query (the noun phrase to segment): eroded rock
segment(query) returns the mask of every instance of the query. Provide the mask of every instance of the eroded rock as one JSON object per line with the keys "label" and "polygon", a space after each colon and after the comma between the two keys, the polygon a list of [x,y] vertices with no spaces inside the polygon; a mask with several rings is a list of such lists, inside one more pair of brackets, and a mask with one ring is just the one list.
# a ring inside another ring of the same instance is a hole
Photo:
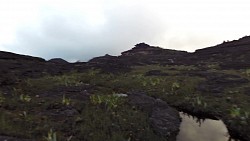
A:
{"label": "eroded rock", "polygon": [[169,106],[168,105],[167,103],[159,99],[156,99],[146,95],[142,93],[130,93],[132,94],[128,94],[129,103],[136,106],[149,113],[149,121],[153,129],[156,133],[157,134],[161,136],[170,137],[174,136],[179,132],[180,120],[179,112],[173,108]]}

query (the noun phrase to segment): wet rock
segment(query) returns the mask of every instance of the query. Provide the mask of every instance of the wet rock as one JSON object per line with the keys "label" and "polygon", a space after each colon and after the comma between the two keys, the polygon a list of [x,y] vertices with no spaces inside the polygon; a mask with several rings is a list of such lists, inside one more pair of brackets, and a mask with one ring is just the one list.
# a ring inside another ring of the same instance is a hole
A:
{"label": "wet rock", "polygon": [[170,137],[174,136],[178,133],[180,124],[180,117],[178,111],[172,108],[165,102],[159,99],[155,99],[142,93],[131,93],[133,94],[128,94],[129,103],[132,105],[134,105],[149,113],[149,121],[153,129],[156,133],[157,134],[161,136]]}
{"label": "wet rock", "polygon": [[179,118],[180,118],[178,112],[174,109],[168,106],[165,101],[160,100],[156,100],[155,104],[150,117],[150,122],[152,126],[156,133],[163,136],[170,136],[177,133],[179,130],[180,121]]}

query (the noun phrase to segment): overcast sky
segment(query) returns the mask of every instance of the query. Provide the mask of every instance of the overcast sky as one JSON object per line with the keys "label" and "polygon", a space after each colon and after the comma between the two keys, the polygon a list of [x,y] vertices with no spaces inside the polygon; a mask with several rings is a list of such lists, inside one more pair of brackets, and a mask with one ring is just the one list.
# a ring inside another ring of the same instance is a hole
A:
{"label": "overcast sky", "polygon": [[249,0],[0,0],[0,50],[8,51],[42,57],[46,59],[60,57],[70,61],[81,60],[85,61],[93,57],[107,54],[118,55],[123,51],[130,49],[137,43],[144,42],[156,46],[173,49],[190,51],[218,44],[226,40],[230,40],[237,39],[246,35],[250,35],[250,4]]}

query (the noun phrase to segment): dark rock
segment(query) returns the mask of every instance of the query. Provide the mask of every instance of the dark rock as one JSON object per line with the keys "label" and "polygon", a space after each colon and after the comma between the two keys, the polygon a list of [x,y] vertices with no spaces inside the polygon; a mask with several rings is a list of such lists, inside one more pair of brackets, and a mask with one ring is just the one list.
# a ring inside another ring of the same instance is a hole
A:
{"label": "dark rock", "polygon": [[65,60],[60,58],[54,58],[47,61],[53,63],[58,64],[65,64],[69,63]]}
{"label": "dark rock", "polygon": [[250,36],[246,36],[246,37],[241,38],[238,40],[236,40],[228,42],[224,42],[221,44],[214,46],[202,49],[199,49],[194,52],[190,57],[191,59],[194,58],[193,63],[196,61],[196,63],[203,62],[208,62],[208,64],[211,64],[211,62],[217,62],[221,68],[222,69],[244,69],[248,68],[250,64],[249,63],[250,55],[249,57],[250,51],[250,47],[249,49],[250,41]]}
{"label": "dark rock", "polygon": [[221,74],[217,74],[219,75],[212,75],[208,77],[209,81],[211,81],[211,83],[215,83],[225,85],[235,85],[235,84],[237,85],[247,83],[249,82],[249,80],[245,78],[243,78],[237,75]]}
{"label": "dark rock", "polygon": [[179,112],[176,110],[172,108],[165,102],[159,99],[155,99],[146,95],[142,93],[130,93],[132,94],[128,94],[129,103],[132,105],[134,105],[149,113],[149,121],[153,129],[158,135],[168,137],[172,137],[176,135],[178,133],[180,124],[180,119]]}
{"label": "dark rock", "polygon": [[0,74],[0,86],[12,85],[16,83],[17,79],[13,74]]}
{"label": "dark rock", "polygon": [[40,57],[35,57],[24,55],[17,54],[9,52],[0,51],[0,60],[16,60],[20,61],[23,60],[28,61],[32,61],[45,62],[45,59],[39,58]]}
{"label": "dark rock", "polygon": [[155,99],[146,95],[147,94],[141,93],[131,93],[133,94],[128,94],[129,103],[132,105],[136,106],[143,110],[148,112],[152,111],[152,109],[155,103]]}
{"label": "dark rock", "polygon": [[71,106],[70,105],[68,106],[57,103],[56,104],[52,104],[47,107],[46,112],[42,113],[45,114],[56,117],[69,117],[79,114],[78,110]]}
{"label": "dark rock", "polygon": [[87,64],[90,68],[101,69],[101,72],[104,73],[121,73],[128,72],[132,69],[130,69],[130,65],[126,62],[125,62],[118,57],[117,56],[113,56],[106,54],[105,56],[97,57],[90,60]]}
{"label": "dark rock", "polygon": [[242,84],[248,83],[249,81],[248,79],[240,77],[240,76],[228,74],[219,73],[201,72],[195,72],[197,73],[192,73],[193,76],[197,76],[204,77],[207,79],[206,81],[201,83],[197,86],[197,90],[204,92],[208,92],[209,93],[214,94],[214,96],[223,96],[222,94],[226,88],[228,88],[241,85]]}
{"label": "dark rock", "polygon": [[0,141],[34,141],[36,140],[26,139],[19,139],[14,137],[4,136],[0,136]]}
{"label": "dark rock", "polygon": [[155,104],[150,117],[150,122],[153,128],[156,132],[157,133],[162,136],[169,136],[174,135],[179,131],[180,119],[178,111],[168,106],[166,102],[159,99],[156,99]]}
{"label": "dark rock", "polygon": [[145,76],[167,76],[170,74],[166,73],[165,73],[160,70],[151,70],[147,72],[146,71]]}
{"label": "dark rock", "polygon": [[197,90],[204,92],[215,93],[223,93],[223,92],[225,88],[219,85],[213,84],[211,84],[211,85],[206,82],[202,83],[201,83],[197,86]]}
{"label": "dark rock", "polygon": [[250,87],[246,87],[244,90],[244,94],[248,95],[249,97],[250,95]]}

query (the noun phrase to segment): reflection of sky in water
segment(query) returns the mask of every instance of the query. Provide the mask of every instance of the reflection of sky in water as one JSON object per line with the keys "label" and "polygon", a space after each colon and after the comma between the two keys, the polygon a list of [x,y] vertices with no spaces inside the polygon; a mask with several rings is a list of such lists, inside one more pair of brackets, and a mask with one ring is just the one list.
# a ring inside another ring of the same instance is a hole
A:
{"label": "reflection of sky in water", "polygon": [[177,141],[228,141],[229,139],[228,132],[226,127],[223,122],[219,120],[215,120],[207,119],[205,121],[201,121],[201,125],[198,121],[197,123],[197,119],[192,117],[193,116],[184,115],[183,113],[179,113],[182,118],[182,123],[181,123],[179,135],[177,137]]}

